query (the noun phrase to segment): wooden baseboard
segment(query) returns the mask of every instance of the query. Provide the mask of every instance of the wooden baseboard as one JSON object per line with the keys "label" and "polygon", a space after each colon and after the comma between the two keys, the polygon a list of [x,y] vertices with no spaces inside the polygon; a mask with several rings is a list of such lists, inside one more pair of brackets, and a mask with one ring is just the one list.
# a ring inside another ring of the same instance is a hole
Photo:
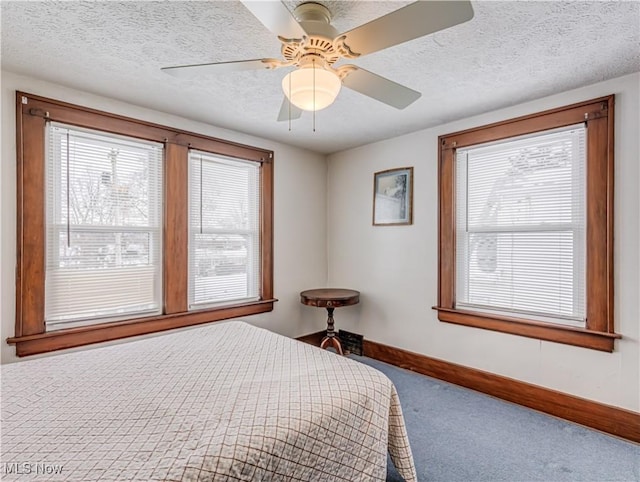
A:
{"label": "wooden baseboard", "polygon": [[[488,372],[448,362],[368,340],[364,340],[363,351],[365,356],[457,385],[471,389],[551,415],[638,443],[640,443],[640,413],[604,404]],[[318,345],[325,332],[317,332],[297,338],[308,343]]]}
{"label": "wooden baseboard", "polygon": [[297,337],[296,340],[304,342],[313,345],[319,346],[323,337],[325,336],[326,332],[325,330]]}

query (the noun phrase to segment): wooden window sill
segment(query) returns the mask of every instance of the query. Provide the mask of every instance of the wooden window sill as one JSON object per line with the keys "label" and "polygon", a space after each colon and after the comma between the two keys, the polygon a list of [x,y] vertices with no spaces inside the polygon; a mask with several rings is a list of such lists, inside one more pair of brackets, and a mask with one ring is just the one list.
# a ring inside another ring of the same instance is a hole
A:
{"label": "wooden window sill", "polygon": [[24,336],[8,338],[7,343],[16,345],[16,352],[18,356],[25,356],[119,339],[129,337],[143,335],[216,321],[268,312],[272,311],[275,299],[268,299],[240,305],[234,305],[213,309],[183,313],[147,317],[60,330]]}
{"label": "wooden window sill", "polygon": [[610,352],[614,351],[614,340],[623,337],[618,334],[597,331],[575,327],[500,316],[436,306],[432,308],[438,311],[438,317],[440,321],[523,336],[531,338],[571,345],[602,351]]}

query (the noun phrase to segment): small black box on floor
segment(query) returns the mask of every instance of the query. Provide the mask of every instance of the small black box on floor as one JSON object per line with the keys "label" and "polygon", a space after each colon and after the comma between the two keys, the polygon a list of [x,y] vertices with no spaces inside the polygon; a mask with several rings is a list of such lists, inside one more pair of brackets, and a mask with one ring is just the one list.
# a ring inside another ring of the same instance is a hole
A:
{"label": "small black box on floor", "polygon": [[338,335],[342,345],[343,350],[345,354],[350,353],[362,356],[363,352],[363,335],[348,332],[344,330],[339,330]]}

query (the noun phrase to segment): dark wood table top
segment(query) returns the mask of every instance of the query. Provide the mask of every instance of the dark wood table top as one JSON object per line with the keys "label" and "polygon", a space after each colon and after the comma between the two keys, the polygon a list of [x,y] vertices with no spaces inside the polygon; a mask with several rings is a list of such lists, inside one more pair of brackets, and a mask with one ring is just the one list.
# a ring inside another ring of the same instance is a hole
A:
{"label": "dark wood table top", "polygon": [[358,291],[347,289],[325,288],[321,289],[313,289],[304,291],[300,293],[301,303],[306,305],[320,307],[337,307],[354,305],[359,303],[359,297],[360,293]]}

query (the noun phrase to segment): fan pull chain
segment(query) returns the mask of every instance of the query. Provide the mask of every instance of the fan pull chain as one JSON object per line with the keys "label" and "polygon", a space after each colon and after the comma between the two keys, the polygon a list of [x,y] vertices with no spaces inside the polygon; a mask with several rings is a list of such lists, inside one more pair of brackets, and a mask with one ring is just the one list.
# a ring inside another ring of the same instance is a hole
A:
{"label": "fan pull chain", "polygon": [[200,155],[200,171],[199,175],[200,187],[199,198],[200,196],[199,204],[200,230],[200,234],[203,234],[203,178],[203,164],[202,155]]}
{"label": "fan pull chain", "polygon": [[290,133],[291,131],[291,81],[291,75],[289,75],[288,80],[289,93],[287,101],[288,101],[288,129]]}
{"label": "fan pull chain", "polygon": [[316,101],[315,97],[316,91],[316,80],[315,76],[316,72],[316,61],[314,57],[313,62],[313,132],[317,131],[316,130]]}
{"label": "fan pull chain", "polygon": [[67,130],[66,135],[66,195],[67,221],[66,225],[67,237],[67,247],[70,248],[70,184],[70,146],[69,148],[70,137],[69,130]]}

